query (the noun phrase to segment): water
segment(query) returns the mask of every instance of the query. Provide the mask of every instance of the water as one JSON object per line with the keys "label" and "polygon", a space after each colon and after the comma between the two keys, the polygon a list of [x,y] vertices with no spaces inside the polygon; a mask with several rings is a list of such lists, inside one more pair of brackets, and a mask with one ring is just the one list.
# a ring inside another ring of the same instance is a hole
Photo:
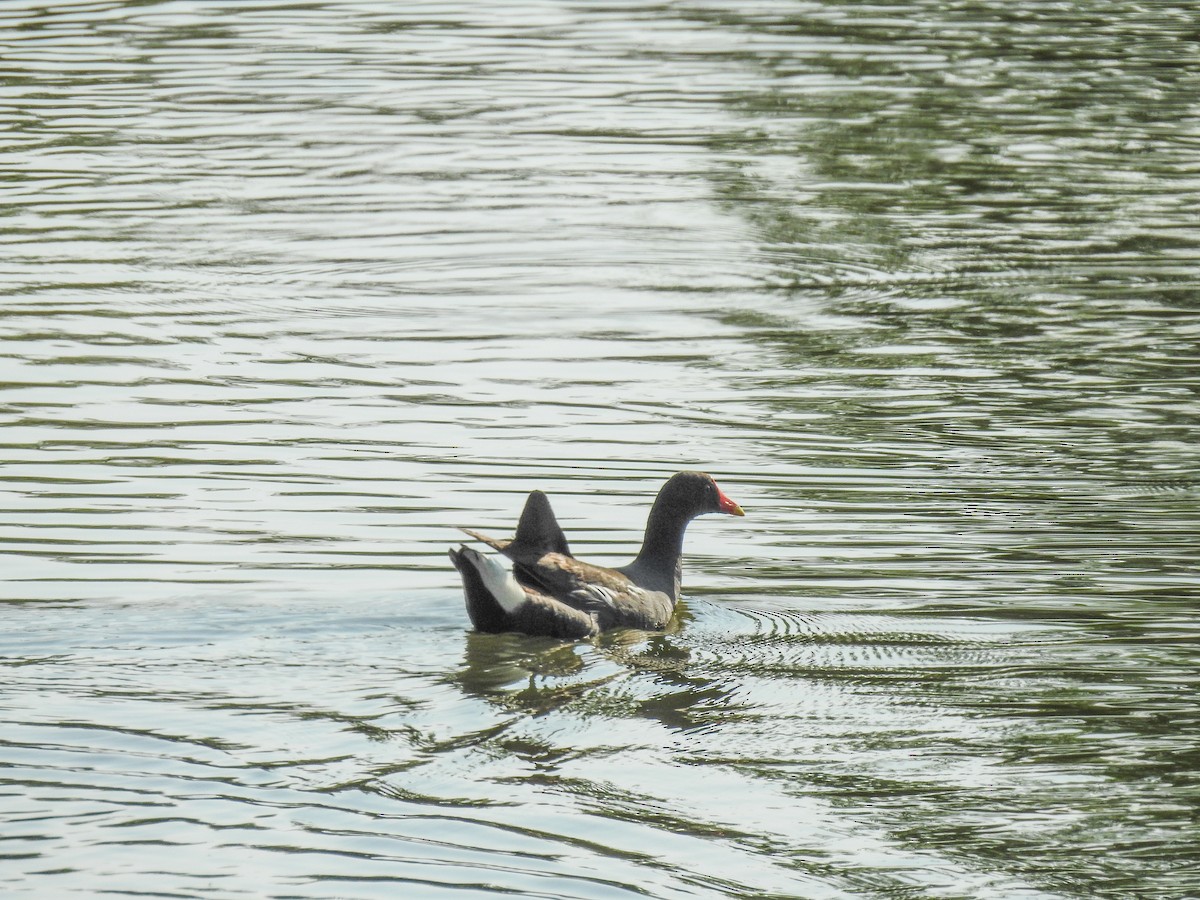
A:
{"label": "water", "polygon": [[[739,898],[1111,898],[1200,896],[1197,560],[1200,202],[1195,10],[1186,4],[750,3],[274,4],[12,2],[0,9],[2,158],[0,441],[0,889],[5,896]],[[699,519],[688,533],[684,608],[668,634],[617,633],[580,644],[467,633],[460,586],[444,555],[460,524],[507,534],[529,489],[547,490],[578,555],[615,564],[635,552],[649,498],[669,473],[690,466],[711,471],[749,517]]]}

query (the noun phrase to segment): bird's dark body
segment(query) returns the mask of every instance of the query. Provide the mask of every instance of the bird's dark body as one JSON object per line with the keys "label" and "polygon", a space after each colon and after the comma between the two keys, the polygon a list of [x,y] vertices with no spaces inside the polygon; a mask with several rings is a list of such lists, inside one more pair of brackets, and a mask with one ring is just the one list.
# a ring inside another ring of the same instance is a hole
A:
{"label": "bird's dark body", "polygon": [[485,632],[511,631],[569,639],[585,638],[619,626],[662,631],[670,620],[679,597],[683,532],[691,518],[706,512],[727,512],[742,516],[742,509],[723,495],[709,476],[685,471],[671,478],[660,492],[651,511],[641,554],[626,567],[606,568],[575,559],[545,495],[538,490],[530,494],[513,540],[499,540],[466,528],[465,532],[511,559],[512,572],[525,598],[514,610],[506,610],[485,583],[476,551],[451,548],[449,557],[462,576],[468,614],[475,629]]}

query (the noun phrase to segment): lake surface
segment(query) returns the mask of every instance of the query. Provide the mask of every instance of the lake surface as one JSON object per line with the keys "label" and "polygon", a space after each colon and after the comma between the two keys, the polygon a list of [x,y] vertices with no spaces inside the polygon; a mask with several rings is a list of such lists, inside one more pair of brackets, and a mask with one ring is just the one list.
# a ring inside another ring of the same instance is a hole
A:
{"label": "lake surface", "polygon": [[[7,3],[0,7],[0,340],[0,893],[7,897],[1108,898],[1200,896],[1200,533],[1200,73],[1193,3],[654,2],[377,3]],[[582,644],[469,632],[458,578],[445,557],[459,524],[509,534],[529,489],[546,489],[578,555],[614,565],[635,554],[649,501],[666,476],[684,467],[708,470],[749,515],[697,519],[688,533],[684,604],[668,633],[617,632]]]}

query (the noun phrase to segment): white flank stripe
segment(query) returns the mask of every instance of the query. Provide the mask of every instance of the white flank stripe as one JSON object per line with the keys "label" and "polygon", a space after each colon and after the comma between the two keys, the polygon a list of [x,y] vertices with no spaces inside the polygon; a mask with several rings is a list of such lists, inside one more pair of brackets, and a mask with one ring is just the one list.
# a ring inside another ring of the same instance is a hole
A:
{"label": "white flank stripe", "polygon": [[519,585],[509,567],[497,557],[476,552],[468,549],[468,558],[474,565],[487,589],[506,612],[511,614],[524,604],[527,599],[524,589]]}

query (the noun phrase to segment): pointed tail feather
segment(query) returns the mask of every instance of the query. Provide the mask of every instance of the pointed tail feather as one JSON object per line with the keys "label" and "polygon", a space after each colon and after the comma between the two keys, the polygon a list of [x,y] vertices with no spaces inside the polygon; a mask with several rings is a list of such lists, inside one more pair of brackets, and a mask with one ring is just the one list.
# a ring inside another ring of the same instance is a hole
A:
{"label": "pointed tail feather", "polygon": [[459,529],[471,537],[479,541],[488,545],[499,552],[504,552],[511,542],[511,540],[503,539],[496,539],[475,530],[460,526]]}

